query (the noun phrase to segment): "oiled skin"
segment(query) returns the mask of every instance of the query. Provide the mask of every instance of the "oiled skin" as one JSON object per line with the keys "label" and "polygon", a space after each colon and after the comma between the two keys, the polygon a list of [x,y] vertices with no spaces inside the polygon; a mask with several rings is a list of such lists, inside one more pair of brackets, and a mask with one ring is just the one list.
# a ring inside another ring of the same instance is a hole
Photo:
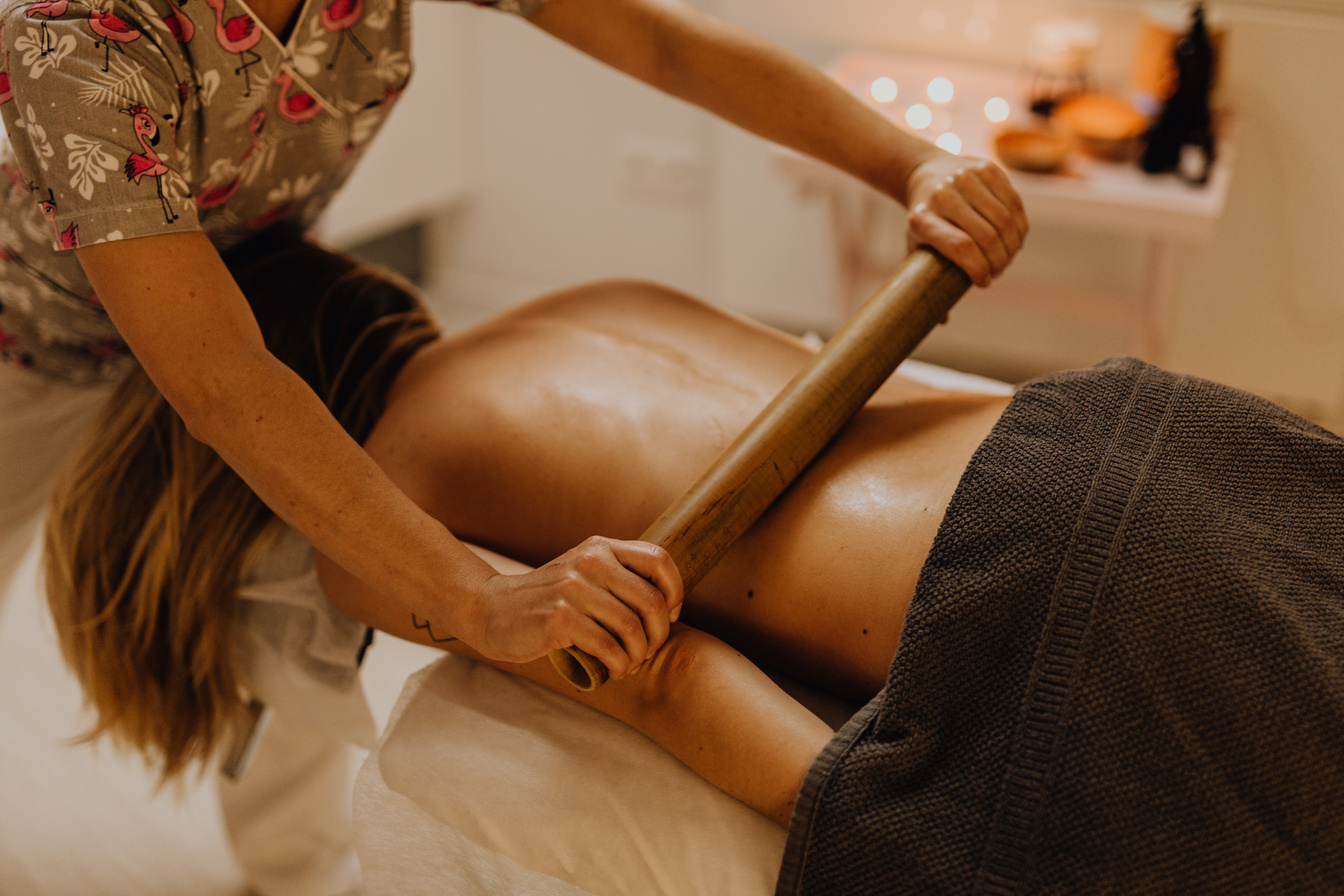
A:
{"label": "oiled skin", "polygon": [[[811,350],[798,341],[664,289],[641,283],[612,282],[559,293],[421,350],[399,377],[366,449],[402,489],[460,538],[538,566],[594,534],[634,539],[686,488],[810,357]],[[681,620],[717,635],[756,661],[861,701],[882,686],[919,572],[964,466],[1003,410],[1007,398],[939,391],[894,377],[689,597]]]}

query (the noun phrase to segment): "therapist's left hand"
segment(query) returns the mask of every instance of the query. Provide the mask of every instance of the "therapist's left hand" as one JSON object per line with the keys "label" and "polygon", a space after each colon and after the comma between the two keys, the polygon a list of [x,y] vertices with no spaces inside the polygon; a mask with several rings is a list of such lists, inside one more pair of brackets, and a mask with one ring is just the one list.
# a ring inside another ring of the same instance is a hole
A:
{"label": "therapist's left hand", "polygon": [[1023,203],[1004,172],[990,161],[941,152],[926,159],[913,169],[906,183],[908,216],[907,233],[908,250],[922,244],[933,247],[964,270],[976,285],[986,287],[1001,274],[1022,246],[1028,231],[1028,224]]}

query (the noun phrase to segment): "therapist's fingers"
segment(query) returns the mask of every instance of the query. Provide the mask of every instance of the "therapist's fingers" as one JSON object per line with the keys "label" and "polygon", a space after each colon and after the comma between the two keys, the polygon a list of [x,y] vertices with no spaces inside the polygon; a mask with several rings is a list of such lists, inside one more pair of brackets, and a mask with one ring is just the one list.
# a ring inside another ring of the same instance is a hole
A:
{"label": "therapist's fingers", "polygon": [[[1005,251],[1002,266],[996,269],[996,274],[1001,273],[1003,269],[1022,246],[1025,238],[1026,219],[1024,211],[1019,214],[1014,208],[1014,199],[1020,207],[1020,199],[998,167],[985,163],[975,167],[958,182],[958,197],[971,212],[992,229],[991,233],[985,236],[985,240],[995,241]],[[1009,195],[1005,198],[993,185],[1001,180]],[[983,248],[987,245],[984,240],[978,239]]]}
{"label": "therapist's fingers", "polygon": [[987,287],[993,282],[993,266],[985,252],[971,235],[931,209],[925,204],[920,204],[910,210],[907,222],[907,244],[909,249],[922,245],[931,246],[963,270],[976,286]]}
{"label": "therapist's fingers", "polygon": [[910,211],[907,234],[908,248],[923,244],[930,245],[960,266],[977,285],[988,286],[994,277],[1002,273],[1022,246],[1028,229],[1027,219],[1020,198],[1001,169],[986,161],[942,155],[930,158],[916,168],[909,181]]}
{"label": "therapist's fingers", "polygon": [[[582,620],[572,628],[573,643],[603,661],[613,678],[620,678],[639,666],[666,637],[669,623],[666,603],[661,592],[638,574],[627,569],[617,551],[623,543],[595,536],[587,540],[562,560],[569,568],[565,598]],[[584,645],[590,641],[596,649],[591,651]],[[623,550],[628,560],[631,551]]]}
{"label": "therapist's fingers", "polygon": [[[969,237],[978,253],[976,259],[978,276],[972,274],[972,278],[979,286],[985,286],[1006,267],[1012,256],[996,230],[959,192],[946,191],[934,194],[930,202],[918,209],[910,226],[913,232],[934,235],[940,222],[946,222]],[[953,251],[965,251],[958,245]]]}
{"label": "therapist's fingers", "polygon": [[641,652],[639,662],[634,661],[621,640],[606,627],[589,616],[579,621],[571,631],[570,640],[573,646],[591,655],[607,669],[611,679],[619,680],[639,669],[645,659]]}
{"label": "therapist's fingers", "polygon": [[649,627],[665,636],[667,611],[661,593],[619,563],[607,540],[595,536],[537,569],[517,575],[495,575],[486,581],[474,608],[479,617],[476,634],[467,643],[489,659],[522,664],[539,658],[556,649],[576,645],[599,659],[618,678],[646,659],[649,649],[643,613],[653,619]]}
{"label": "therapist's fingers", "polygon": [[[650,583],[664,602],[666,611],[671,621],[676,621],[679,617],[684,600],[683,580],[677,565],[665,548],[651,543],[639,541],[612,541],[611,546],[618,560],[622,565]],[[665,639],[666,633],[655,642],[660,646]]]}
{"label": "therapist's fingers", "polygon": [[[629,659],[629,664],[607,665],[613,678],[621,678],[638,670],[667,640],[672,619],[679,615],[683,598],[682,580],[674,562],[662,547],[643,542],[590,539],[593,556],[604,561],[601,570],[593,568],[589,572],[595,582],[600,581],[610,600],[596,600],[589,610],[590,617],[603,631],[587,628],[576,636],[575,646],[586,649],[580,639],[589,638],[598,649],[611,652],[612,644],[603,636],[603,632],[618,641],[624,655],[617,660]],[[606,563],[608,551],[612,562]],[[601,659],[600,654],[589,652]]]}
{"label": "therapist's fingers", "polygon": [[1022,247],[1029,229],[1029,223],[1022,200],[1003,169],[987,160],[977,160],[969,170],[973,176],[966,182],[968,198],[974,197],[973,204],[995,227],[1009,247],[1011,254],[1015,254]]}

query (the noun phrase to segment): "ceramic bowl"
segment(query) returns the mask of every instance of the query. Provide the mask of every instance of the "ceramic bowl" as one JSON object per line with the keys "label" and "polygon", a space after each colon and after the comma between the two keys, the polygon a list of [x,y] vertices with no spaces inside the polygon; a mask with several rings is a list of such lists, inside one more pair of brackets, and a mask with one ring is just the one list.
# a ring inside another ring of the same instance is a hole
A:
{"label": "ceramic bowl", "polygon": [[1107,94],[1084,94],[1061,103],[1054,111],[1053,119],[1076,136],[1080,148],[1089,155],[1107,161],[1127,161],[1133,158],[1139,146],[1139,139],[1148,128],[1149,120],[1123,97]]}
{"label": "ceramic bowl", "polygon": [[1011,168],[1032,173],[1053,173],[1063,165],[1073,148],[1073,142],[1068,134],[1062,132],[1058,129],[1043,126],[1039,127],[1011,127],[1004,130],[995,137],[994,148],[1000,160]]}

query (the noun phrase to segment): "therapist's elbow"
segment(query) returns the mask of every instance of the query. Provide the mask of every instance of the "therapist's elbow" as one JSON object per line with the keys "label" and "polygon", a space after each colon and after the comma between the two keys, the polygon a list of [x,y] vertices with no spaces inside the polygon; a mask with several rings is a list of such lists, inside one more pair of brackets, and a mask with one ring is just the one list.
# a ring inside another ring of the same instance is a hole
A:
{"label": "therapist's elbow", "polygon": [[227,431],[231,416],[229,409],[233,402],[227,388],[213,389],[204,383],[176,384],[176,386],[160,390],[181,419],[191,437],[209,446],[217,448],[222,437]]}
{"label": "therapist's elbow", "polygon": [[273,396],[282,384],[276,378],[275,359],[268,353],[262,355],[248,354],[228,361],[202,365],[180,375],[170,377],[159,386],[166,399],[178,414],[190,435],[197,440],[218,450],[225,444],[236,439],[240,431],[240,421],[255,407],[259,396]]}

